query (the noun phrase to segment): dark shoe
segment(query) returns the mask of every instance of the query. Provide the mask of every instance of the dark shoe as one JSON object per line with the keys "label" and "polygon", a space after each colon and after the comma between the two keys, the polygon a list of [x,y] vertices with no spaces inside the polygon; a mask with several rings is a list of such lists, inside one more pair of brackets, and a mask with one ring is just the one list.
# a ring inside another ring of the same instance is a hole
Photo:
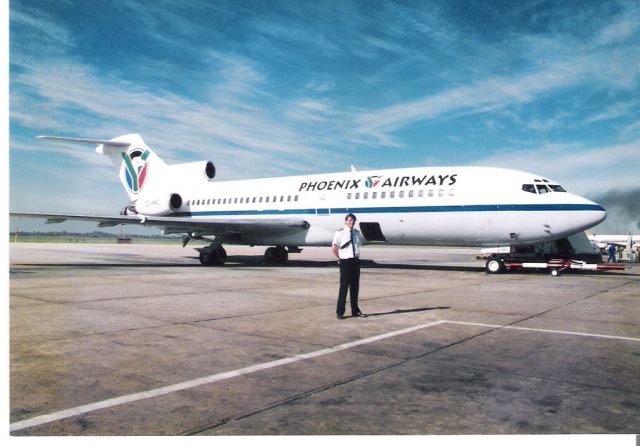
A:
{"label": "dark shoe", "polygon": [[342,315],[338,314],[337,317],[337,319],[341,319],[339,320],[345,319],[344,315]]}
{"label": "dark shoe", "polygon": [[360,312],[358,312],[354,314],[352,314],[352,317],[359,317],[363,318],[367,317],[367,315],[359,311]]}

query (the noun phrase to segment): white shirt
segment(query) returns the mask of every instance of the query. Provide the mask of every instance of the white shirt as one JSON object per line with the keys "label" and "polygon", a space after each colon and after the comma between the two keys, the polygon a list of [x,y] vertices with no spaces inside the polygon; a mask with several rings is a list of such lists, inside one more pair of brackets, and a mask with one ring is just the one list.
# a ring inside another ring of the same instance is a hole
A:
{"label": "white shirt", "polygon": [[339,259],[348,259],[360,256],[360,247],[362,243],[362,236],[358,230],[353,229],[353,243],[349,243],[351,240],[351,229],[346,226],[344,228],[337,231],[334,236],[333,242],[332,244],[338,246]]}

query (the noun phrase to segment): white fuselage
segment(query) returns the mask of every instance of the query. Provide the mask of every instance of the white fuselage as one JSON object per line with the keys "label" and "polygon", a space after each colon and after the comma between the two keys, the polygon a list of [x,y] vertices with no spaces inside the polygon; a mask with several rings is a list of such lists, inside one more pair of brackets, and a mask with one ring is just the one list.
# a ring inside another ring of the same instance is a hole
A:
{"label": "white fuselage", "polygon": [[[592,227],[605,219],[606,213],[599,205],[582,197],[566,192],[555,183],[533,174],[508,169],[477,167],[425,167],[415,168],[353,172],[222,182],[185,177],[172,179],[160,196],[175,193],[181,194],[184,203],[173,215],[202,220],[209,218],[248,219],[300,218],[309,222],[309,227],[283,236],[252,234],[243,234],[239,243],[253,245],[330,246],[335,230],[343,225],[345,214],[351,212],[357,216],[360,229],[369,240],[387,242],[392,244],[471,246],[491,246],[535,243],[558,239]],[[154,199],[140,194],[139,201]],[[540,194],[542,188],[549,192]]]}

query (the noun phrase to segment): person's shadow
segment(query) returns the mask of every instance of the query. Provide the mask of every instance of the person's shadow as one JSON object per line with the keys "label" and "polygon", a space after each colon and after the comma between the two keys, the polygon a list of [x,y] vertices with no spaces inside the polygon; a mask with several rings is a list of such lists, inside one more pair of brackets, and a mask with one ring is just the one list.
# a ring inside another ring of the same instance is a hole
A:
{"label": "person's shadow", "polygon": [[366,313],[367,317],[372,317],[388,315],[400,314],[418,312],[430,311],[435,310],[440,310],[449,309],[452,307],[422,307],[424,308],[401,309],[397,309],[392,311],[375,313]]}

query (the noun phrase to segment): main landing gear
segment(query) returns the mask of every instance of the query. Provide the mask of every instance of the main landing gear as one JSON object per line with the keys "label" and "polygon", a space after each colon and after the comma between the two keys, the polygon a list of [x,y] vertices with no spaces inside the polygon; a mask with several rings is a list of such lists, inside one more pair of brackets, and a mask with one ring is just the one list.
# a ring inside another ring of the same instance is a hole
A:
{"label": "main landing gear", "polygon": [[[221,244],[212,243],[211,245],[203,248],[196,248],[199,252],[199,259],[202,265],[209,266],[220,266],[224,264],[227,258],[227,253]],[[289,252],[300,252],[300,248],[289,248],[289,250],[283,246],[276,246],[267,248],[264,255],[264,265],[273,266],[283,265],[287,263]]]}
{"label": "main landing gear", "polygon": [[196,248],[199,252],[199,259],[202,265],[209,266],[220,266],[224,264],[227,258],[227,254],[223,247],[219,244],[214,246],[213,244],[209,246],[204,248]]}
{"label": "main landing gear", "polygon": [[271,247],[266,250],[264,256],[264,263],[269,266],[282,265],[286,264],[288,257],[288,251],[282,246],[278,246],[276,247]]}

